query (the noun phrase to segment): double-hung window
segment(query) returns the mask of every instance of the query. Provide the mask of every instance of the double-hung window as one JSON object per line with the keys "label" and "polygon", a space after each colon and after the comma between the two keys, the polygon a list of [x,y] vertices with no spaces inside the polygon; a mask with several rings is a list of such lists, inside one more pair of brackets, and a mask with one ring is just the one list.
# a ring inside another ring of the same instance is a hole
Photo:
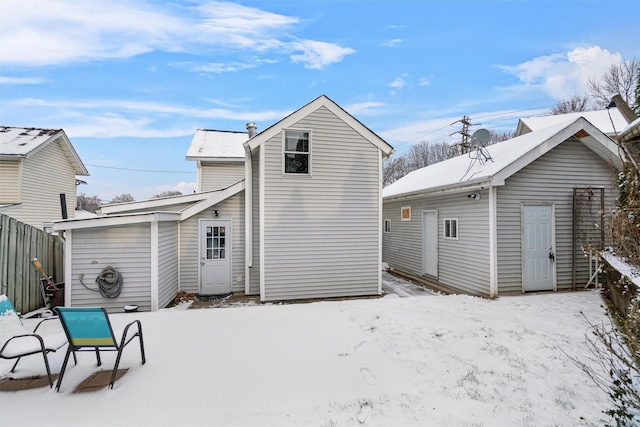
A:
{"label": "double-hung window", "polygon": [[284,174],[303,174],[310,175],[311,145],[310,131],[292,130],[285,130],[284,135]]}

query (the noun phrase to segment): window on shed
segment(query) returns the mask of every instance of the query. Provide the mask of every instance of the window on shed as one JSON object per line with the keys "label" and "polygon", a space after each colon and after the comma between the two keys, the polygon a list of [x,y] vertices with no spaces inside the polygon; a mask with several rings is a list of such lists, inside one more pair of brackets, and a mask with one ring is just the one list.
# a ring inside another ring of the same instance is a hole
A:
{"label": "window on shed", "polygon": [[310,132],[306,131],[292,130],[286,130],[284,133],[284,174],[310,174],[310,163],[311,149]]}
{"label": "window on shed", "polygon": [[458,240],[458,218],[449,218],[444,220],[444,239],[451,239]]}
{"label": "window on shed", "polygon": [[391,220],[389,219],[385,219],[384,222],[384,232],[386,233],[390,233],[391,231]]}
{"label": "window on shed", "polygon": [[401,220],[404,221],[410,221],[411,219],[411,207],[402,207],[401,210]]}

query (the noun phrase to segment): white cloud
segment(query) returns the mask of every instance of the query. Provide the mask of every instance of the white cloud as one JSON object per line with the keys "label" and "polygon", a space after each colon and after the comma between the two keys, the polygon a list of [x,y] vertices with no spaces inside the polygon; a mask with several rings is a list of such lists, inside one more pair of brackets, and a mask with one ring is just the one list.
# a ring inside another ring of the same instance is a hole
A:
{"label": "white cloud", "polygon": [[[7,101],[2,107],[11,112],[27,111],[38,116],[41,127],[62,127],[69,136],[78,137],[121,137],[160,138],[177,136],[192,135],[199,119],[212,119],[258,121],[269,122],[280,119],[290,114],[290,110],[282,111],[272,110],[258,111],[242,110],[239,106],[234,109],[197,107],[159,103],[125,100],[59,100],[53,101],[34,98]],[[47,114],[36,114],[42,109]],[[171,121],[165,120],[168,115],[172,117]]]}
{"label": "white cloud", "polygon": [[243,70],[250,69],[257,67],[257,64],[241,63],[237,62],[221,63],[204,63],[184,62],[169,63],[169,66],[185,69],[192,72],[203,73],[209,73],[220,74],[230,72],[235,72]]}
{"label": "white cloud", "polygon": [[396,38],[382,44],[382,46],[389,47],[394,47],[399,44],[403,42],[405,40]]}
{"label": "white cloud", "polygon": [[345,110],[349,112],[352,116],[363,116],[375,114],[381,107],[384,107],[384,104],[380,102],[368,101],[364,102],[356,103],[345,106]]}
{"label": "white cloud", "polygon": [[538,57],[515,66],[500,66],[503,70],[516,76],[519,80],[519,85],[524,87],[511,87],[515,91],[522,91],[522,89],[540,89],[544,91],[550,96],[557,99],[563,99],[579,94],[584,94],[587,90],[587,82],[590,77],[597,77],[605,73],[611,65],[616,64],[622,61],[622,56],[617,53],[612,53],[598,46],[579,47],[567,52]]}
{"label": "white cloud", "polygon": [[197,188],[197,183],[195,182],[189,182],[181,181],[174,187],[161,190],[162,191],[170,190],[179,191],[183,194],[191,194],[195,192]]}
{"label": "white cloud", "polygon": [[406,84],[405,78],[403,78],[407,76],[405,75],[397,77],[390,83],[386,86],[390,87],[395,90],[396,89],[402,89]]}
{"label": "white cloud", "polygon": [[[291,55],[291,61],[303,63],[306,68],[319,69],[340,61],[355,50],[329,42],[293,39],[289,31],[295,30],[299,19],[229,2],[209,1],[189,7],[169,3],[125,2],[110,0],[93,1],[59,0],[3,0],[3,12],[0,16],[0,45],[4,46],[0,63],[21,66],[37,66],[130,57],[153,51],[203,53],[212,49],[244,53],[248,50],[265,55]],[[220,65],[225,69],[231,65]]]}
{"label": "white cloud", "polygon": [[300,40],[290,44],[297,51],[302,51],[302,53],[292,54],[290,58],[295,63],[301,62],[305,64],[305,68],[314,69],[321,69],[333,63],[340,62],[346,56],[355,53],[355,50],[330,43],[310,40]]}
{"label": "white cloud", "polygon": [[0,76],[0,84],[11,85],[35,85],[44,83],[46,80],[42,78],[34,77],[12,77]]}
{"label": "white cloud", "polygon": [[419,86],[428,86],[432,84],[428,78],[421,78],[419,81]]}

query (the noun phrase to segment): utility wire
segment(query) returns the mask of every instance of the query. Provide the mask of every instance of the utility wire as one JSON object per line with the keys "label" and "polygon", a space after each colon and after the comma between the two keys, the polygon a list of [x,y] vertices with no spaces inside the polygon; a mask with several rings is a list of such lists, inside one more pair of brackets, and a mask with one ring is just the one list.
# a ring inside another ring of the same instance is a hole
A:
{"label": "utility wire", "polygon": [[[494,117],[527,111],[553,107],[554,104],[549,105],[525,109],[515,110],[489,115],[478,117],[474,117],[474,120],[479,119]],[[458,122],[454,122],[454,123],[437,128],[419,136],[406,141],[397,142],[393,147],[396,148],[402,145],[411,143],[416,140],[421,139],[429,135],[449,127]],[[446,138],[447,137],[442,137],[438,139]],[[437,140],[431,142],[439,142]],[[493,129],[494,127],[490,128]]]}
{"label": "utility wire", "polygon": [[170,173],[183,174],[187,173],[191,174],[195,174],[197,172],[189,171],[190,172],[182,171],[177,171],[155,170],[138,169],[128,168],[124,168],[107,166],[91,164],[85,163],[86,166],[96,167],[101,168],[121,170],[140,172],[157,173]]}

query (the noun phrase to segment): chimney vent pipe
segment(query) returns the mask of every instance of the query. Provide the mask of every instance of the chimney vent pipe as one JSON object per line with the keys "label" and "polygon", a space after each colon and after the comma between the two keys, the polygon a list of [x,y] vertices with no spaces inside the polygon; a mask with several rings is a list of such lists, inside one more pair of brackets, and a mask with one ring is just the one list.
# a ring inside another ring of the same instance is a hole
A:
{"label": "chimney vent pipe", "polygon": [[246,124],[246,128],[248,132],[249,138],[251,138],[256,135],[257,128],[256,123],[252,122],[250,122]]}

